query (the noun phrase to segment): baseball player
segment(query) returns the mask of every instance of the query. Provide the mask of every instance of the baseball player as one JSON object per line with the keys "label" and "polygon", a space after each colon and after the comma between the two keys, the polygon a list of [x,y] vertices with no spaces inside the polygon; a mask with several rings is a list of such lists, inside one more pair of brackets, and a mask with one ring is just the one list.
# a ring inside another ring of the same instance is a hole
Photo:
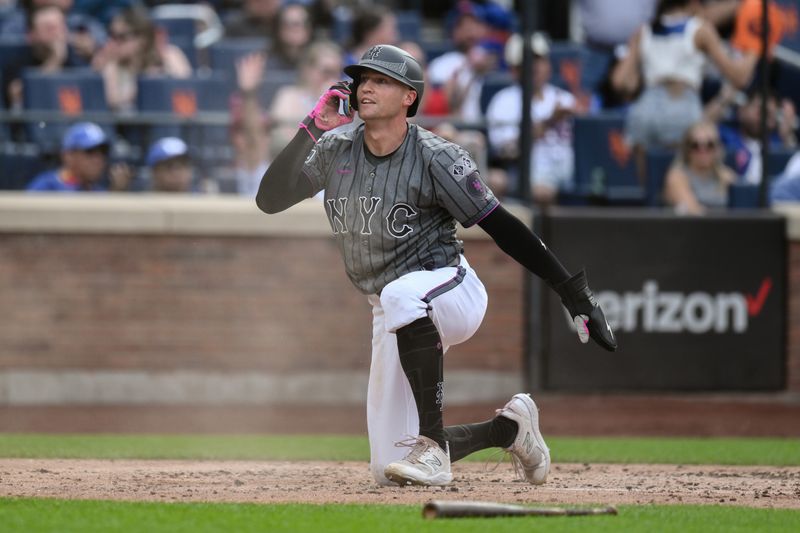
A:
{"label": "baseball player", "polygon": [[[466,341],[476,332],[486,311],[488,294],[464,255],[462,243],[456,236],[456,220],[466,227],[477,224],[490,235],[505,252],[556,290],[574,320],[582,343],[591,338],[610,351],[616,349],[616,340],[589,288],[584,271],[571,276],[554,255],[530,229],[503,208],[485,184],[467,151],[406,120],[415,115],[424,87],[422,68],[408,53],[394,46],[378,45],[367,50],[358,63],[345,68],[353,83],[339,82],[323,94],[287,147],[278,155],[261,180],[256,202],[265,213],[277,213],[324,189],[324,206],[349,279],[367,298],[373,310],[372,356],[368,387],[367,410],[372,473],[379,484],[446,485],[452,481],[451,463],[488,446],[505,448],[531,484],[545,483],[551,456],[538,427],[538,409],[529,394],[516,394],[490,421],[443,428],[443,354],[450,346]],[[351,122],[356,109],[364,123],[345,132],[322,133]]]}

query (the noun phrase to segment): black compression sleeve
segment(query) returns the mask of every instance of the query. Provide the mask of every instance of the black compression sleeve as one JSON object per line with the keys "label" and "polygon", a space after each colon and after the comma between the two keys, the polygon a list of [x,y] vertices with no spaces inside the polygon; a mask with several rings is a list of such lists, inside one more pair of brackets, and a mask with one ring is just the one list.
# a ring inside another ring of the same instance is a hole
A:
{"label": "black compression sleeve", "polygon": [[538,236],[501,205],[477,224],[491,236],[498,246],[502,250],[531,272],[543,279],[548,285],[552,287],[568,279],[570,275],[563,265]]}
{"label": "black compression sleeve", "polygon": [[[270,165],[262,178],[256,197],[256,203],[262,211],[272,214],[282,211],[304,199],[311,197],[313,190],[312,185],[306,177],[301,175],[303,164],[315,143],[307,131],[301,128],[294,137]],[[319,138],[324,132],[315,126],[312,122],[308,127],[315,137]]]}

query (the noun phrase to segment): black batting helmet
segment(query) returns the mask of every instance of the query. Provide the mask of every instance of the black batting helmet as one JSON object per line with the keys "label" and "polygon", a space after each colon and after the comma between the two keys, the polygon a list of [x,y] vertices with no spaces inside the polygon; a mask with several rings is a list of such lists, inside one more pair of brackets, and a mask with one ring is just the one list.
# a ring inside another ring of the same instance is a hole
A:
{"label": "black batting helmet", "polygon": [[423,69],[417,61],[407,52],[397,47],[390,45],[376,45],[367,50],[361,58],[358,64],[346,66],[343,71],[354,80],[350,88],[354,97],[351,103],[351,107],[357,110],[357,101],[355,97],[361,73],[365,69],[370,69],[390,77],[415,90],[418,96],[408,110],[406,115],[410,117],[416,114],[424,89]]}

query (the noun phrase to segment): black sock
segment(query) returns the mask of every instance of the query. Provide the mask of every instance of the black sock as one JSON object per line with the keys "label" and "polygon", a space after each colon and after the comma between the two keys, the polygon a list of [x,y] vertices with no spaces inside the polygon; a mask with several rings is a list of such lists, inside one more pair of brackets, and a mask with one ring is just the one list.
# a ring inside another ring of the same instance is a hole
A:
{"label": "black sock", "polygon": [[452,463],[472,453],[486,448],[497,447],[506,448],[512,444],[517,432],[517,423],[507,418],[499,416],[484,422],[444,427],[445,436],[450,445],[450,457]]}
{"label": "black sock", "polygon": [[398,329],[396,335],[400,362],[410,384],[416,403],[420,424],[420,434],[433,440],[446,450],[446,442],[443,427],[442,411],[443,407],[443,354],[441,340],[435,325],[429,317],[424,317]]}

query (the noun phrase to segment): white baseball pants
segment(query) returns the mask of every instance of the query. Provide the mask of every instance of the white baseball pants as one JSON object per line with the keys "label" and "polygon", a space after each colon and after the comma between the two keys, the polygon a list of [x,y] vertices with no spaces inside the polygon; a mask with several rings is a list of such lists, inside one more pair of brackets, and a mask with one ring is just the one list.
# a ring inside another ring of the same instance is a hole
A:
{"label": "white baseball pants", "polygon": [[370,295],[368,299],[373,309],[372,355],[368,388],[367,417],[370,446],[370,467],[376,481],[383,485],[391,484],[384,475],[385,466],[404,457],[410,449],[394,444],[419,434],[419,421],[415,399],[400,362],[395,332],[400,328],[426,316],[430,316],[439,331],[445,353],[448,347],[466,341],[476,332],[484,317],[487,306],[487,296],[484,286],[465,258],[461,256],[460,265],[429,271],[412,272],[388,284],[379,295]]}

